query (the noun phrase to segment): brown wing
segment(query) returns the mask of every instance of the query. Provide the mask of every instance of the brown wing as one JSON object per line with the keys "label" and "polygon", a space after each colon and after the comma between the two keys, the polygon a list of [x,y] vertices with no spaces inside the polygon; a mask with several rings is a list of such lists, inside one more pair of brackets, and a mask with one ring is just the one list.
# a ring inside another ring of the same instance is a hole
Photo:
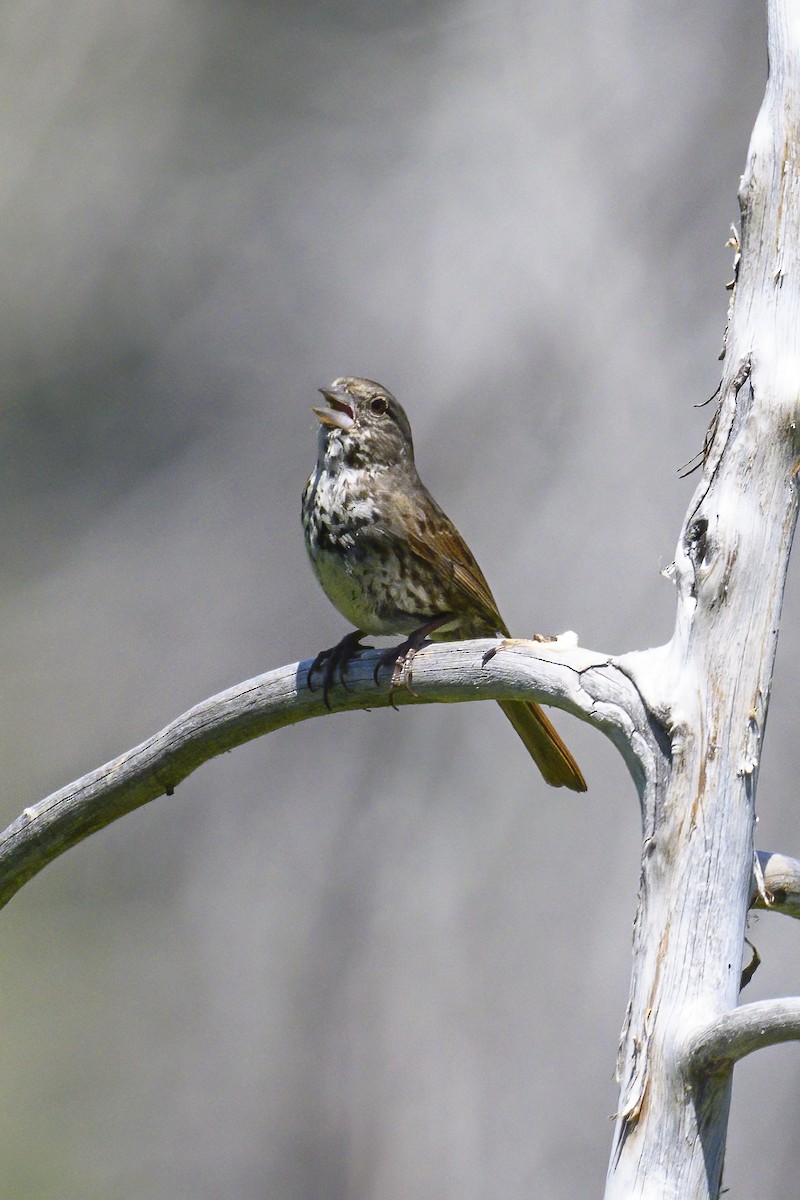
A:
{"label": "brown wing", "polygon": [[[410,548],[415,557],[432,569],[445,587],[454,593],[453,608],[465,614],[462,629],[464,636],[477,636],[498,633],[509,636],[487,582],[470,550],[452,523],[427,490],[420,483],[411,493],[392,494],[392,505],[387,505],[381,519],[382,533]],[[574,758],[538,704],[525,702],[500,701],[500,706],[529,751],[547,783],[556,787],[564,786],[576,791],[586,791],[586,782]]]}
{"label": "brown wing", "polygon": [[453,524],[421,482],[411,495],[396,497],[388,525],[390,533],[406,543],[414,555],[434,569],[438,579],[455,593],[453,604],[454,611],[464,612],[464,627],[466,635],[508,634],[488,584],[474,556]]}

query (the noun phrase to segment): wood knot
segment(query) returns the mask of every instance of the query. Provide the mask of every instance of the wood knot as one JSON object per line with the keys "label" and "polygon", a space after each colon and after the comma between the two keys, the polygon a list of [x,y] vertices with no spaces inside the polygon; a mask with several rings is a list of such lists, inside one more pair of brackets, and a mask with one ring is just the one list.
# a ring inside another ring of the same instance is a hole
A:
{"label": "wood knot", "polygon": [[696,574],[708,556],[709,544],[708,534],[709,522],[707,518],[697,517],[687,528],[684,542],[686,553],[692,564]]}

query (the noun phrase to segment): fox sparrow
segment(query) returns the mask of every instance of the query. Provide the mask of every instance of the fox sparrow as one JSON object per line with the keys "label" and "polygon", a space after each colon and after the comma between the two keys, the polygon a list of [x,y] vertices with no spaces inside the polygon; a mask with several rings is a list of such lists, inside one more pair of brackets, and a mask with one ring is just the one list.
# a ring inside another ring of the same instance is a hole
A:
{"label": "fox sparrow", "polygon": [[[302,514],[306,542],[315,574],[331,602],[357,628],[336,647],[318,657],[312,670],[326,660],[325,696],[336,668],[343,668],[364,635],[407,635],[400,652],[408,658],[426,637],[442,641],[509,634],[481,570],[458,531],[421,482],[415,467],[411,428],[402,406],[383,386],[365,379],[341,378],[321,391],[330,407],[313,409],[321,421],[318,460],[303,493]],[[587,785],[575,760],[539,706],[532,702],[498,701],[548,783],[584,792]]]}

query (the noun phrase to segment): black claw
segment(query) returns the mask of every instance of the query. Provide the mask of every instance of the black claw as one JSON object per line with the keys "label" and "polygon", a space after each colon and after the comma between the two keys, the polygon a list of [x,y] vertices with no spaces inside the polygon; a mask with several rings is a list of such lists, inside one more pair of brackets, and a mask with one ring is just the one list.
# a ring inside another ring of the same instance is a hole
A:
{"label": "black claw", "polygon": [[306,686],[311,691],[317,690],[312,680],[314,673],[321,668],[322,664],[329,655],[330,650],[319,652],[312,662],[308,670],[306,678]]}
{"label": "black claw", "polygon": [[337,673],[341,684],[346,690],[350,690],[346,680],[347,667],[352,658],[363,649],[372,649],[361,644],[361,639],[366,635],[360,630],[353,630],[333,647],[320,652],[313,661],[307,674],[306,684],[310,691],[316,690],[312,678],[315,672],[324,668],[322,686],[324,703],[330,712],[331,706],[329,695],[331,688],[335,685]]}
{"label": "black claw", "polygon": [[[417,649],[412,643],[412,639],[408,639],[397,647],[388,649],[380,655],[373,673],[373,677],[377,686],[380,682],[378,677],[382,668],[392,666],[392,672],[390,683],[390,693],[389,700],[393,707],[397,708],[392,699],[392,694],[402,682],[404,669],[409,666]],[[406,676],[408,681],[411,676]]]}
{"label": "black claw", "polygon": [[[352,690],[348,685],[346,676],[349,663],[361,650],[368,650],[374,647],[363,645],[361,639],[366,636],[363,630],[352,630],[333,647],[320,652],[311,663],[306,676],[306,685],[310,691],[317,690],[312,677],[319,671],[323,672],[322,685],[324,705],[331,711],[329,693],[338,681],[345,690]],[[412,695],[416,695],[411,688],[413,659],[430,634],[443,625],[453,621],[453,614],[442,614],[417,629],[397,647],[381,654],[376,663],[373,673],[374,684],[379,685],[379,674],[382,667],[392,664],[392,673],[390,682],[389,703],[396,709],[392,695],[402,683],[405,674],[405,685]]]}

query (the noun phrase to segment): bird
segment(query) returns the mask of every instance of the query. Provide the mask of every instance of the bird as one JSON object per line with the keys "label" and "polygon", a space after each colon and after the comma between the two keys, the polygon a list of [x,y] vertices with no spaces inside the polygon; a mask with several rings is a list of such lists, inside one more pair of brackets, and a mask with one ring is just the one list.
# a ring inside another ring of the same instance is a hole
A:
{"label": "bird", "polygon": [[[305,541],[314,573],[328,599],[355,628],[337,646],[317,656],[309,672],[309,685],[314,671],[325,663],[325,701],[337,668],[343,681],[347,662],[367,635],[405,636],[396,664],[402,669],[425,639],[440,641],[510,636],[481,568],[457,529],[421,481],[415,463],[411,426],[402,405],[383,385],[365,378],[342,377],[320,390],[328,406],[312,408],[320,423],[317,461],[302,494],[302,519]],[[499,704],[549,785],[584,792],[588,786],[575,760],[538,703],[500,699]],[[392,682],[394,687],[402,674],[396,669]]]}

